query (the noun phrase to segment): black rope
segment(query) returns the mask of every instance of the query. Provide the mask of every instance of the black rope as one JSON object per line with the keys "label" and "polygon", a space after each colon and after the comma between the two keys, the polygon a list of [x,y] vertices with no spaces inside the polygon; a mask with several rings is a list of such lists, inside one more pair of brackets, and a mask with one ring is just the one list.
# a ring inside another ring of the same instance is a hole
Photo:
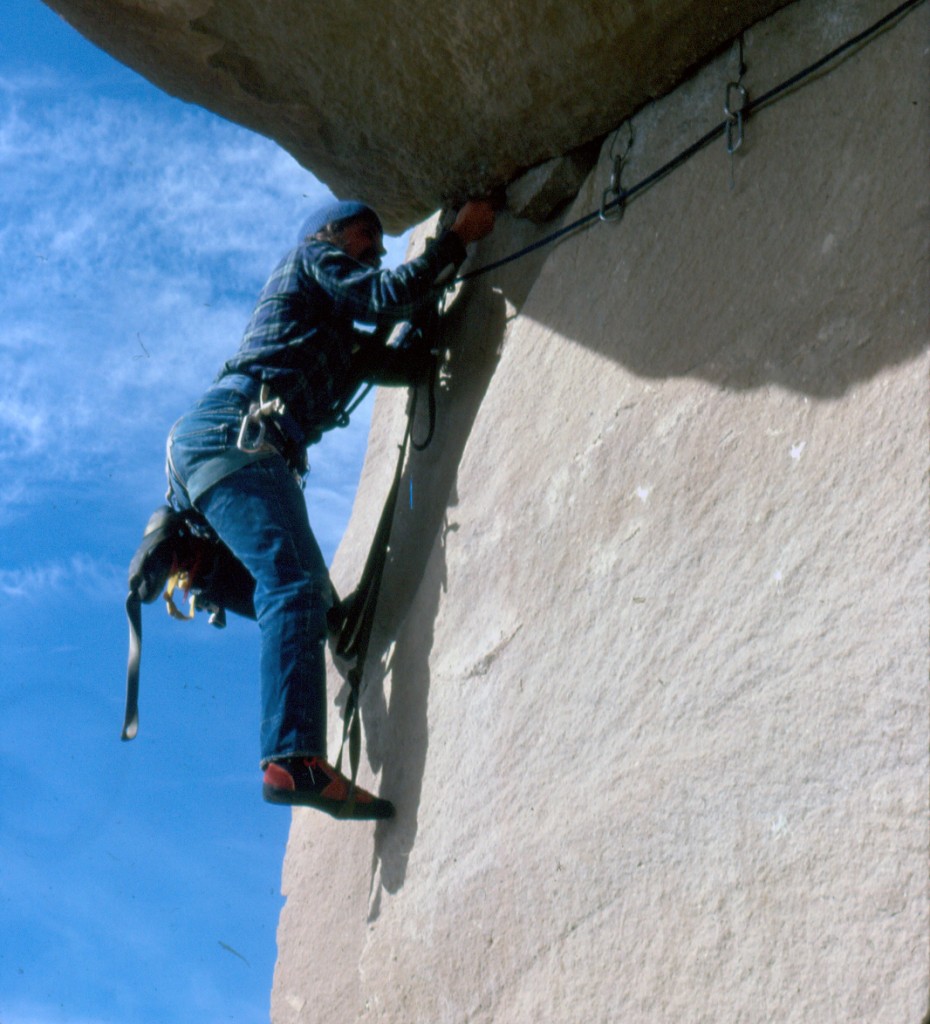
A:
{"label": "black rope", "polygon": [[[341,621],[336,630],[336,656],[354,663],[347,674],[349,690],[344,711],[343,732],[339,755],[335,763],[336,770],[341,771],[343,753],[348,742],[351,783],[349,804],[344,813],[351,816],[354,801],[361,746],[360,704],[363,675],[384,571],[388,560],[390,539],[408,447],[422,452],[432,441],[436,423],[436,402],[435,391],[439,357],[432,354],[428,384],[429,424],[427,435],[423,441],[416,441],[412,435],[416,414],[418,389],[413,385],[408,405],[406,429],[399,449],[393,480],[365,564],[360,581],[354,592],[340,604],[339,614]],[[434,329],[437,320],[434,316],[432,321]]]}
{"label": "black rope", "polygon": [[[613,200],[529,245],[505,257],[457,277],[455,283],[467,281],[505,266],[588,226],[610,210],[621,207],[681,166],[725,132],[729,121],[724,120],[653,172],[628,189],[622,189]],[[755,99],[749,99],[741,111],[743,119],[769,105],[785,93],[849,51],[877,36],[889,25],[922,4],[925,0],[907,0],[865,29],[841,44],[810,65],[786,79]]]}
{"label": "black rope", "polygon": [[379,521],[358,587],[345,601],[345,613],[338,631],[336,653],[341,659],[355,661],[348,674],[349,691],[344,712],[343,736],[335,768],[340,772],[344,748],[348,740],[350,767],[352,800],[346,813],[350,815],[360,758],[361,734],[359,711],[362,679],[375,616],[383,573],[388,559],[390,538],[413,420],[409,415],[404,437],[400,446],[393,481]]}
{"label": "black rope", "polygon": [[347,423],[352,412],[361,404],[371,391],[374,385],[368,382],[357,396],[346,408],[342,414],[345,418]]}

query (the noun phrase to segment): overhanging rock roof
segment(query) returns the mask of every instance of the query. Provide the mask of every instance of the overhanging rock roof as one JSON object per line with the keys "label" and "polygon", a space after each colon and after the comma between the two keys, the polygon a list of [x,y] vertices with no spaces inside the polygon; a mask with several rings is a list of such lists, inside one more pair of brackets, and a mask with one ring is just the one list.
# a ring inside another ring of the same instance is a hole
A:
{"label": "overhanging rock roof", "polygon": [[655,0],[634,4],[605,0],[443,3],[427,0],[45,0],[84,35],[166,91],[273,138],[337,194],[357,196],[376,205],[391,229],[415,223],[444,203],[509,182],[523,170],[605,134],[645,102],[664,93],[743,28],[780,7],[787,0]]}

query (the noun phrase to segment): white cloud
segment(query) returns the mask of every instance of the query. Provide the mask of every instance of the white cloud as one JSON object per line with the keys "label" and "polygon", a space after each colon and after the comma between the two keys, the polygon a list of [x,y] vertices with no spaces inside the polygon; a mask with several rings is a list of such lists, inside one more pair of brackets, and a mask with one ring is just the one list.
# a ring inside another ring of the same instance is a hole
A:
{"label": "white cloud", "polygon": [[31,565],[18,568],[0,568],[0,598],[43,600],[51,593],[58,594],[68,590],[84,595],[105,594],[110,601],[115,595],[121,595],[126,586],[126,572],[125,567],[104,563],[85,554],[75,554],[67,559],[49,561],[39,565]]}
{"label": "white cloud", "polygon": [[8,481],[6,500],[24,495],[36,479],[76,479],[98,468],[102,458],[128,462],[141,434],[164,432],[235,348],[259,288],[279,252],[290,243],[303,209],[326,190],[272,143],[189,107],[153,114],[139,105],[78,93],[64,100],[46,92],[44,83],[0,81],[0,253],[5,268],[0,288],[0,471]]}

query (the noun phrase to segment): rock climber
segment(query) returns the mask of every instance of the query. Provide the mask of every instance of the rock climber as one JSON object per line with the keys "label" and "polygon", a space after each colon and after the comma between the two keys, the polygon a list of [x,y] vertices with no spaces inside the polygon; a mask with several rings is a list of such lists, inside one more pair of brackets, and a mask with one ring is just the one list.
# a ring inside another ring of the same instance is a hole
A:
{"label": "rock climber", "polygon": [[358,201],[332,201],[315,209],[301,227],[297,246],[284,256],[264,286],[238,350],[194,407],[174,424],[167,442],[169,497],[177,509],[196,508],[255,579],[254,607],[260,628],[261,729],[260,744],[264,799],[273,803],[316,807],[334,815],[368,820],[393,816],[393,804],[349,783],[326,759],[326,688],[324,650],[332,591],[326,566],[310,526],[301,483],[307,471],[306,449],[330,428],[344,423],[348,405],[364,382],[407,384],[423,373],[423,353],[399,351],[388,343],[392,328],[438,301],[437,278],[464,262],[467,245],[488,235],[494,226],[494,206],[483,200],[470,200],[459,211],[453,224],[427,245],[423,254],[392,271],[379,269],[384,252],[382,223],[373,209]]}

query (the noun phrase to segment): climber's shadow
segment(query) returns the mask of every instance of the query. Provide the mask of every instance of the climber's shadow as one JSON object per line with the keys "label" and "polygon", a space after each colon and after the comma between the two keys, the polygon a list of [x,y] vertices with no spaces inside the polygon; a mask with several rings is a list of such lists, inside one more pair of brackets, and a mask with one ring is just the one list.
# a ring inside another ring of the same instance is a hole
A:
{"label": "climber's shadow", "polygon": [[[382,678],[390,677],[389,695],[378,677],[373,679],[363,706],[367,714],[366,721],[382,721],[380,752],[382,758],[381,792],[395,798],[398,815],[390,822],[378,826],[373,857],[370,896],[369,919],[374,920],[380,913],[381,891],[398,892],[405,880],[408,860],[417,836],[420,803],[429,745],[428,701],[431,678],[430,665],[435,620],[446,584],[445,539],[448,527],[443,525],[422,571],[420,583],[409,607],[409,612],[383,665]],[[378,734],[372,730],[370,748]]]}

